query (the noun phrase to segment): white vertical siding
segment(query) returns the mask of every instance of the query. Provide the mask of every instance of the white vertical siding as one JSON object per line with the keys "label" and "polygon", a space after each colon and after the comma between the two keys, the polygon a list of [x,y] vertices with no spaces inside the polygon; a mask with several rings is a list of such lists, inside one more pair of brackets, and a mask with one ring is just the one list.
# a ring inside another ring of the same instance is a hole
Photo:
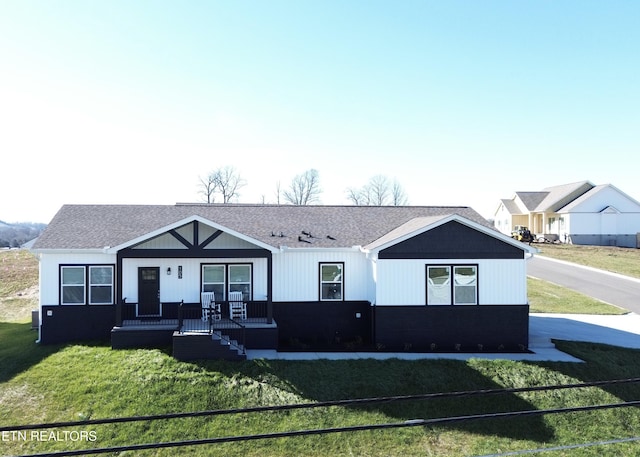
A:
{"label": "white vertical siding", "polygon": [[39,268],[40,274],[40,305],[55,305],[59,304],[59,291],[60,287],[59,268],[59,264],[70,265],[116,264],[116,255],[106,254],[58,254],[53,253],[41,255]]}
{"label": "white vertical siding", "polygon": [[426,265],[444,264],[449,265],[478,264],[478,282],[479,304],[501,304],[510,305],[527,303],[526,281],[526,265],[525,260],[517,259],[488,259],[420,260],[378,259],[377,266],[376,303],[383,306],[402,305],[426,305]]}
{"label": "white vertical siding", "polygon": [[[178,302],[183,300],[187,303],[196,303],[200,301],[201,279],[201,264],[206,263],[226,263],[230,264],[237,263],[253,263],[253,299],[258,300],[265,300],[267,295],[267,260],[263,258],[233,259],[208,258],[184,259],[123,259],[123,284],[122,297],[126,297],[127,302],[138,302],[138,267],[160,267],[160,286],[161,302]],[[182,279],[178,275],[178,266],[182,266]],[[171,275],[166,274],[167,268],[171,268]]]}
{"label": "white vertical siding", "polygon": [[273,255],[273,301],[319,301],[319,262],[344,262],[344,289],[345,300],[366,300],[370,298],[372,287],[371,267],[366,255],[358,250],[324,251],[292,249]]}

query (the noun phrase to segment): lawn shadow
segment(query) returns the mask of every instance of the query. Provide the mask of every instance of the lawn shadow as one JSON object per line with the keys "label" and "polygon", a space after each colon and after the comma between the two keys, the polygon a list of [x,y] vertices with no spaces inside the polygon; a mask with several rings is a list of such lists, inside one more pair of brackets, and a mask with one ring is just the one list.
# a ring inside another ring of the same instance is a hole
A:
{"label": "lawn shadow", "polygon": [[[578,379],[585,383],[597,381],[620,380],[631,380],[640,378],[640,349],[632,348],[625,348],[609,344],[556,340],[555,340],[553,341],[558,349],[584,361],[586,363],[546,363],[542,365],[571,377]],[[626,382],[600,386],[599,388],[612,394],[624,401],[637,401],[640,397],[640,382]]]}
{"label": "lawn shadow", "polygon": [[0,383],[5,382],[11,379],[22,372],[27,370],[58,350],[62,346],[58,345],[41,345],[36,342],[38,335],[37,331],[31,329],[31,323],[0,322]]}
{"label": "lawn shadow", "polygon": [[[461,361],[445,360],[423,360],[417,361],[360,359],[356,360],[327,360],[305,361],[258,360],[235,364],[202,361],[196,363],[204,369],[220,372],[230,377],[241,375],[295,394],[310,401],[319,402],[349,399],[419,395],[430,393],[457,392],[490,389],[501,389],[502,387]],[[421,400],[392,401],[381,403],[351,405],[346,407],[360,410],[381,412],[390,418],[390,422],[450,417],[536,409],[533,405],[520,397],[512,394],[470,396]],[[468,421],[445,425],[443,427],[467,431],[471,433],[498,436],[514,439],[547,442],[554,438],[554,432],[540,416],[527,418],[493,419]]]}

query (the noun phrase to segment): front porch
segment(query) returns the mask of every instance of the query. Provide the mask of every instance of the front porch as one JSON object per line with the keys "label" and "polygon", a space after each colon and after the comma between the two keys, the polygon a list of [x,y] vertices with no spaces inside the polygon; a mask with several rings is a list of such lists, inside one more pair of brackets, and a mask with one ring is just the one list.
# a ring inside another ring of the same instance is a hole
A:
{"label": "front porch", "polygon": [[228,351],[230,345],[244,355],[245,348],[254,349],[278,349],[278,327],[275,321],[266,314],[266,302],[249,302],[251,312],[246,319],[231,318],[227,313],[223,313],[216,318],[204,316],[200,304],[176,304],[175,313],[167,313],[170,317],[142,317],[129,314],[122,319],[119,325],[115,325],[111,331],[111,344],[113,349],[173,346],[173,356],[181,360],[191,360],[197,358],[229,358],[236,359],[238,354],[228,357],[226,351],[217,350],[222,345]]}

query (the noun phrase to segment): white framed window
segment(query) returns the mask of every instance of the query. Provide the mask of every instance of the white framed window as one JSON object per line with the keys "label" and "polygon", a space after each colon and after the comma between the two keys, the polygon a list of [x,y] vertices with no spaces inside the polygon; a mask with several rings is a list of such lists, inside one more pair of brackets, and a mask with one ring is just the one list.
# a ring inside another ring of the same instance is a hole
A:
{"label": "white framed window", "polygon": [[426,269],[427,283],[427,305],[478,305],[478,265],[427,265]]}
{"label": "white framed window", "polygon": [[114,279],[113,276],[113,266],[89,266],[89,304],[112,304],[114,295],[113,290]]}
{"label": "white framed window", "polygon": [[442,266],[427,266],[427,303],[431,305],[451,305],[451,266]]}
{"label": "white framed window", "polygon": [[454,304],[477,304],[477,266],[473,265],[471,266],[454,266]]}
{"label": "white framed window", "polygon": [[225,265],[203,265],[202,280],[202,292],[215,292],[215,300],[225,300],[225,292],[226,276]]}
{"label": "white framed window", "polygon": [[344,263],[340,262],[338,263],[320,263],[320,301],[340,301],[344,300]]}
{"label": "white framed window", "polygon": [[215,300],[226,301],[229,292],[239,291],[243,293],[243,300],[248,301],[252,299],[252,264],[204,264],[202,267],[202,292],[215,292]]}
{"label": "white framed window", "polygon": [[86,270],[84,266],[61,266],[61,304],[85,304],[85,278]]}
{"label": "white framed window", "polygon": [[60,267],[60,301],[62,305],[75,304],[114,304],[114,265],[64,265]]}
{"label": "white framed window", "polygon": [[229,279],[228,288],[228,292],[235,292],[237,291],[242,292],[244,301],[251,300],[251,265],[247,264],[230,264],[228,267],[228,275]]}

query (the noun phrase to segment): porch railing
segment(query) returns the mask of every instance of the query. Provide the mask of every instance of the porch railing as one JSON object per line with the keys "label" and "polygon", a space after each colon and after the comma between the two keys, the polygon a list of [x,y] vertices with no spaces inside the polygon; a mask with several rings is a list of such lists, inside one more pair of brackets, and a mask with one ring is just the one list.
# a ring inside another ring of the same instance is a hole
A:
{"label": "porch railing", "polygon": [[[214,309],[210,308],[203,312],[203,307],[181,303],[178,309],[177,329],[181,333],[191,332],[200,333],[207,333],[213,335],[217,335],[225,344],[234,345],[244,353],[245,349],[246,335],[246,326],[241,320],[230,318],[228,314],[224,312],[225,304],[228,309],[228,302],[220,302],[222,312],[216,319]],[[261,318],[255,317],[250,319],[253,322],[262,321],[266,322],[266,317]]]}
{"label": "porch railing", "polygon": [[[169,302],[163,302],[160,304],[161,312],[161,316],[150,316],[140,315],[137,302],[127,302],[125,298],[116,304],[116,326],[120,326],[135,323],[135,325],[157,324],[158,321],[178,321],[181,311],[184,319],[185,312],[189,314],[189,319],[198,317],[199,312],[201,317],[202,308],[199,303]],[[247,321],[254,323],[264,323],[271,324],[273,321],[273,312],[271,304],[266,301],[247,301]],[[222,318],[229,318],[229,301],[219,301]]]}

